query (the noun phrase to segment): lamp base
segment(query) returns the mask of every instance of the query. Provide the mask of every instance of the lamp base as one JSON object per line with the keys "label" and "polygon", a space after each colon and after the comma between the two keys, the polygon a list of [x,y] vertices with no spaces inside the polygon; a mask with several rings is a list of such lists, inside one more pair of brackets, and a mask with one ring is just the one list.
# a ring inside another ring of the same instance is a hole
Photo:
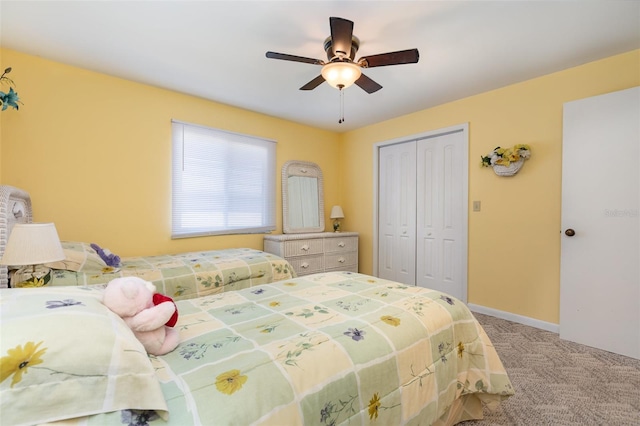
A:
{"label": "lamp base", "polygon": [[41,287],[47,285],[51,280],[51,268],[45,267],[41,265],[35,266],[26,266],[14,271],[13,272],[10,278],[10,284],[12,288],[35,287]]}
{"label": "lamp base", "polygon": [[338,233],[339,231],[340,233],[340,222],[337,220],[335,220],[333,224],[334,232]]}

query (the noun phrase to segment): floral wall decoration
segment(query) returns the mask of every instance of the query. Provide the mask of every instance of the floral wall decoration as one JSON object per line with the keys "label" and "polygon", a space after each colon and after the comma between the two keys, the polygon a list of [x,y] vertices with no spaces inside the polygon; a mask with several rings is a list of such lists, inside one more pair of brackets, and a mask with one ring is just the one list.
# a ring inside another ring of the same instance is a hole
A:
{"label": "floral wall decoration", "polygon": [[502,148],[498,146],[491,152],[485,156],[481,156],[482,161],[480,166],[487,167],[493,167],[494,172],[499,176],[513,176],[518,172],[524,163],[531,155],[531,150],[528,144],[517,144],[510,148]]}
{"label": "floral wall decoration", "polygon": [[17,110],[19,109],[19,103],[21,103],[18,96],[18,93],[13,90],[13,86],[16,84],[6,75],[11,72],[12,68],[8,66],[4,71],[0,77],[0,83],[9,85],[9,92],[0,91],[0,104],[2,107],[2,111],[6,110],[9,106]]}

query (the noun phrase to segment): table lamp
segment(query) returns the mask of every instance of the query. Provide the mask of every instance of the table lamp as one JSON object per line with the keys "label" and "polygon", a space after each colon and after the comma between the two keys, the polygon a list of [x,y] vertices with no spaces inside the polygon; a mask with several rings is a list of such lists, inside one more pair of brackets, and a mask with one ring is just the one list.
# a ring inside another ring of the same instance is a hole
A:
{"label": "table lamp", "polygon": [[40,267],[36,268],[37,265],[64,260],[66,256],[61,245],[54,223],[19,223],[14,225],[5,248],[0,265],[24,266],[15,272],[13,276],[22,287],[29,286],[41,286],[46,284],[45,279],[50,272],[50,268]]}
{"label": "table lamp", "polygon": [[340,205],[336,205],[332,207],[332,208],[330,216],[331,219],[334,219],[333,228],[334,228],[334,232],[340,232],[340,223],[339,219],[343,219],[344,218],[344,214],[342,209]]}

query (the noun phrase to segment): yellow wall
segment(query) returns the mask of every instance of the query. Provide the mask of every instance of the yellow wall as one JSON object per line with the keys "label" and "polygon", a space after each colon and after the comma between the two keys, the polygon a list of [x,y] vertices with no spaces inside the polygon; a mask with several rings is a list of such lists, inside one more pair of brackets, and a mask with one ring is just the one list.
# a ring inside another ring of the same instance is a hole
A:
{"label": "yellow wall", "polygon": [[[339,139],[337,134],[256,113],[46,60],[4,48],[1,52],[1,67],[13,67],[11,75],[23,104],[19,111],[7,110],[0,115],[0,182],[27,190],[32,198],[35,222],[54,222],[62,240],[95,242],[123,256],[143,255],[229,247],[249,247],[262,249],[262,235],[223,236],[170,240],[171,204],[171,118],[265,138],[277,141],[277,166],[279,171],[285,162],[293,159],[317,162],[322,169],[325,181],[326,227],[330,228],[329,209],[338,202],[338,166],[335,160]],[[281,208],[278,208],[277,233],[281,232]],[[278,172],[278,207],[281,203],[280,181]]]}
{"label": "yellow wall", "polygon": [[[13,66],[12,75],[23,103],[19,112],[11,110],[0,113],[0,182],[26,189],[33,196],[35,221],[54,221],[62,239],[97,242],[124,256],[231,247],[262,248],[262,235],[212,237],[170,240],[171,118],[278,140],[278,168],[291,159],[317,162],[323,170],[325,182],[325,215],[330,229],[329,210],[333,204],[342,204],[346,214],[342,229],[360,232],[360,271],[373,273],[373,147],[375,143],[468,122],[470,138],[469,199],[482,201],[482,212],[469,212],[469,302],[553,323],[559,322],[559,299],[562,103],[640,85],[640,51],[634,51],[457,101],[343,134],[328,132],[271,117],[49,61],[10,50],[0,50],[0,66]],[[498,145],[507,146],[524,142],[532,145],[532,157],[515,178],[502,178],[479,166],[480,157]],[[278,209],[278,232],[281,232],[281,209]]]}
{"label": "yellow wall", "polygon": [[[375,143],[469,122],[469,201],[481,200],[482,212],[469,212],[468,302],[553,323],[559,323],[559,301],[562,138],[562,109],[565,102],[640,85],[640,51],[637,50],[439,106],[356,130],[342,135],[341,154],[341,202],[345,212],[345,229],[360,231],[360,271],[372,274],[373,262],[373,213],[367,206],[373,206],[373,147]],[[497,177],[491,169],[480,167],[480,156],[485,155],[497,146],[511,146],[517,143],[531,144],[532,156],[514,178]]]}

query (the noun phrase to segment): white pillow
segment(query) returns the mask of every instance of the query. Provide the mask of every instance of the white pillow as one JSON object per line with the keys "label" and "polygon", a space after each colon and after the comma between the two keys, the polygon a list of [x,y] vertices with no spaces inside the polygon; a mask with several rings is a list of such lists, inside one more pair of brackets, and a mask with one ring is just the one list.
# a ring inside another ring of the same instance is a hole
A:
{"label": "white pillow", "polygon": [[1,321],[0,328],[0,425],[36,424],[125,409],[156,410],[161,417],[167,418],[167,406],[153,368],[145,350],[122,319],[101,303],[101,290],[82,287],[9,288],[0,290]]}

